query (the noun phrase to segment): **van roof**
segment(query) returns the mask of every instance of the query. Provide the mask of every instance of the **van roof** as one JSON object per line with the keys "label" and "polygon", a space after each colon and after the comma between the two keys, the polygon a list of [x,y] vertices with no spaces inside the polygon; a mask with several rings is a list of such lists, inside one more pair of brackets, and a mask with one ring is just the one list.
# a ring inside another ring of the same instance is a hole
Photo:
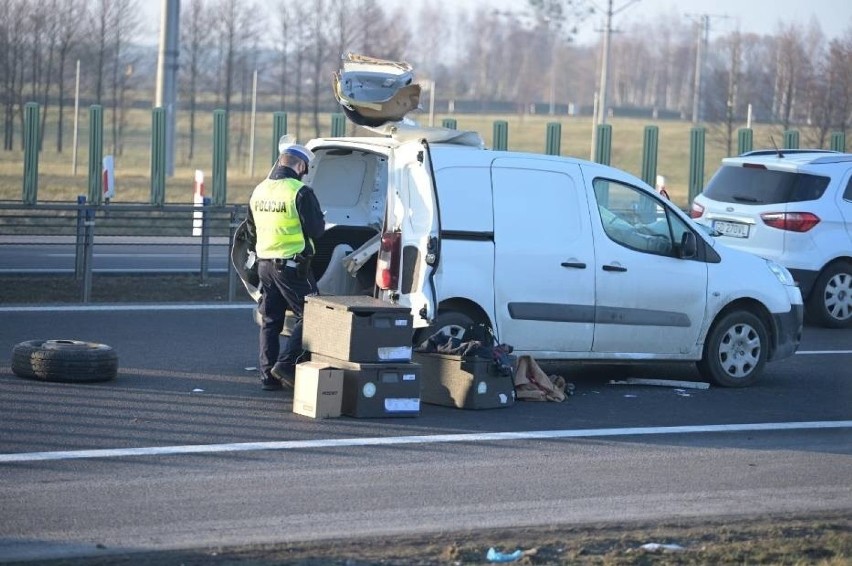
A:
{"label": "van roof", "polygon": [[485,147],[484,141],[479,133],[473,131],[459,130],[440,127],[426,127],[411,123],[399,122],[376,127],[365,128],[379,135],[375,137],[369,136],[334,138],[320,138],[323,142],[334,141],[345,141],[385,147],[395,147],[402,143],[418,139],[425,139],[430,143],[443,143],[483,148]]}

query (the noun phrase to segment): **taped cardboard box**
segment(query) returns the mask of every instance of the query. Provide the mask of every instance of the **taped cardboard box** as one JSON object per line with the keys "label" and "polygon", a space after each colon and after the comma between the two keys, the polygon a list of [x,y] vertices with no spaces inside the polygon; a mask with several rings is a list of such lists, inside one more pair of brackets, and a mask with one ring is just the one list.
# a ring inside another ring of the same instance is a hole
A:
{"label": "taped cardboard box", "polygon": [[343,371],[328,364],[312,361],[300,363],[296,367],[296,375],[294,393],[293,412],[299,414],[313,418],[333,418],[341,416],[343,381]]}
{"label": "taped cardboard box", "polygon": [[337,359],[360,363],[385,362],[410,362],[412,354],[413,326],[410,310],[372,297],[364,296],[323,296],[306,296],[304,315],[303,347],[312,353]]}
{"label": "taped cardboard box", "polygon": [[496,371],[493,362],[487,359],[435,353],[419,353],[415,352],[412,360],[422,366],[421,400],[425,403],[468,409],[486,409],[510,407],[514,405],[515,395],[512,376],[502,375]]}

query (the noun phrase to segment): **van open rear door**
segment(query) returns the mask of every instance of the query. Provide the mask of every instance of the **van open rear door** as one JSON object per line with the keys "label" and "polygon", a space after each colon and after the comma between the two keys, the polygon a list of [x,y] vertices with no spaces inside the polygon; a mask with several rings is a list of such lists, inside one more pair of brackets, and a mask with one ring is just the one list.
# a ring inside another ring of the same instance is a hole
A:
{"label": "van open rear door", "polygon": [[436,300],[432,277],[439,255],[439,221],[429,158],[428,144],[423,140],[413,140],[400,144],[391,155],[388,178],[388,203],[378,260],[376,280],[380,298],[411,307],[414,328],[426,327],[435,316]]}

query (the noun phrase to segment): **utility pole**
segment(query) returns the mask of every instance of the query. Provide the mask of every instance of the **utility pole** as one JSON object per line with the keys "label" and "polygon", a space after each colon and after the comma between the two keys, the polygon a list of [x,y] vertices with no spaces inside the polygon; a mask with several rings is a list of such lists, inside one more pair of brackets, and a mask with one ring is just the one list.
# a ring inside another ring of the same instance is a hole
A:
{"label": "utility pole", "polygon": [[599,92],[598,115],[595,120],[596,125],[606,124],[607,108],[608,74],[610,54],[610,45],[612,30],[613,4],[613,0],[608,0],[607,5],[607,10],[605,16],[605,24],[602,49],[602,55],[601,72]]}
{"label": "utility pole", "polygon": [[605,124],[607,119],[608,111],[608,93],[609,67],[611,36],[613,32],[612,25],[612,17],[640,0],[630,0],[617,9],[613,9],[613,0],[607,0],[607,8],[605,14],[605,23],[602,50],[602,55],[600,85],[598,95],[597,111],[593,119],[592,152],[592,158],[597,142],[597,125]]}
{"label": "utility pole", "polygon": [[155,107],[165,107],[166,121],[166,173],[169,177],[174,175],[175,135],[175,115],[179,46],[179,30],[180,0],[162,0],[161,9],[161,24],[157,71]]}
{"label": "utility pole", "polygon": [[702,94],[703,90],[703,72],[706,65],[706,54],[709,42],[710,22],[710,18],[727,18],[727,15],[715,15],[706,13],[697,15],[697,20],[699,32],[697,36],[696,45],[696,56],[693,93],[692,124],[696,125],[702,120],[703,116]]}

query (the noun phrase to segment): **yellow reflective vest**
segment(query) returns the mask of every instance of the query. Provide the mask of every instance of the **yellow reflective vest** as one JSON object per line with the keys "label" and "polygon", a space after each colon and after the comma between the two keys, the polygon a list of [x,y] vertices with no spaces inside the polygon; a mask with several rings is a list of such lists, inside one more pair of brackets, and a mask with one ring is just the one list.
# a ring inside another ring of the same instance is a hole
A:
{"label": "yellow reflective vest", "polygon": [[250,199],[250,205],[256,229],[257,239],[255,249],[258,259],[291,258],[304,250],[306,244],[295,202],[297,193],[304,184],[296,178],[285,178],[276,180],[266,179],[255,188]]}

